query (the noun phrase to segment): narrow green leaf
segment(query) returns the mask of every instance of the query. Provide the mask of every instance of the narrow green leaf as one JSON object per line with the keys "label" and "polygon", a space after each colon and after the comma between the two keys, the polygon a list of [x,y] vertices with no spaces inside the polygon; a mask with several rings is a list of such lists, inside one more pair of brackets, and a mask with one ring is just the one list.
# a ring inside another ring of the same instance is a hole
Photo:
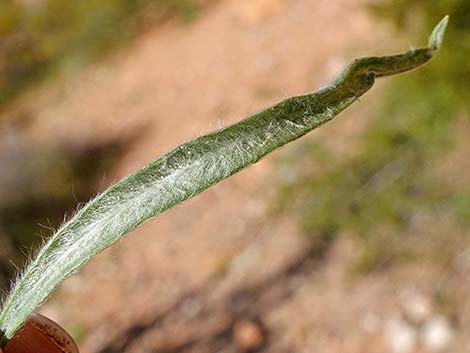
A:
{"label": "narrow green leaf", "polygon": [[83,264],[122,236],[150,218],[187,199],[255,162],[273,150],[300,137],[331,119],[355,101],[372,87],[376,77],[396,74],[413,69],[429,61],[440,45],[447,22],[447,16],[437,26],[432,33],[428,47],[413,50],[397,55],[356,59],[329,85],[310,94],[289,98],[248,118],[228,127],[182,144],[122,180],[92,200],[54,234],[30,263],[16,282],[4,303],[0,318],[1,343],[5,344],[35,308],[45,300],[57,285]]}
{"label": "narrow green leaf", "polygon": [[431,34],[429,40],[428,47],[433,49],[434,50],[438,50],[440,47],[443,40],[444,34],[448,24],[449,16],[447,15],[442,19],[434,29]]}

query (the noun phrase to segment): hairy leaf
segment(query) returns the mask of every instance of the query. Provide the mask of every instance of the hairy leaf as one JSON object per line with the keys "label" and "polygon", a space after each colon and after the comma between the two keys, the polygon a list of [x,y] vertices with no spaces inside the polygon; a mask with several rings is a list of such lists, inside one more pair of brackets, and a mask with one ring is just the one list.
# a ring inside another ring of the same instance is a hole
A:
{"label": "hairy leaf", "polygon": [[397,55],[356,59],[329,85],[309,94],[289,98],[238,123],[182,144],[122,180],[91,201],[57,231],[42,248],[17,281],[4,303],[0,318],[0,328],[3,344],[10,338],[36,307],[44,301],[56,286],[83,264],[122,236],[150,218],[187,199],[255,162],[273,150],[300,137],[331,119],[355,101],[373,86],[375,78],[399,73],[413,69],[429,61],[440,46],[448,19],[446,16],[436,27],[432,33],[427,47],[416,49]]}

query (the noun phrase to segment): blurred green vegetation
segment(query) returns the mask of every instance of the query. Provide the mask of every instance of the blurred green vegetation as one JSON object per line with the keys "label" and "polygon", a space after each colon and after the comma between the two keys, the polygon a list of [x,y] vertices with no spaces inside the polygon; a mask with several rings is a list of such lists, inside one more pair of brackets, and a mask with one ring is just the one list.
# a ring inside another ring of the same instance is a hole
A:
{"label": "blurred green vegetation", "polygon": [[[425,39],[435,24],[446,14],[450,14],[450,22],[442,50],[431,63],[415,72],[391,80],[383,99],[383,103],[364,133],[359,150],[352,158],[338,158],[329,151],[311,142],[307,142],[280,161],[281,169],[290,176],[283,182],[278,203],[297,211],[304,231],[314,245],[333,239],[338,234],[352,235],[359,245],[360,252],[351,267],[360,273],[366,273],[395,261],[426,257],[435,262],[449,262],[462,248],[462,236],[470,236],[470,182],[463,188],[439,176],[439,163],[456,148],[454,142],[459,122],[469,121],[470,93],[468,87],[470,80],[470,2],[466,0],[423,1],[419,0],[392,0],[370,8],[375,15],[393,20],[399,29],[415,38]],[[451,223],[450,232],[445,234],[435,232],[438,237],[430,235],[439,223]],[[421,215],[426,215],[428,220],[418,230],[416,224]]]}
{"label": "blurred green vegetation", "polygon": [[110,48],[123,43],[150,24],[172,17],[178,17],[183,21],[189,21],[197,15],[202,1],[190,0],[102,0],[90,1],[70,0],[66,1],[60,0],[1,0],[0,5],[0,107],[31,84],[51,74],[66,68],[77,67],[101,54]]}

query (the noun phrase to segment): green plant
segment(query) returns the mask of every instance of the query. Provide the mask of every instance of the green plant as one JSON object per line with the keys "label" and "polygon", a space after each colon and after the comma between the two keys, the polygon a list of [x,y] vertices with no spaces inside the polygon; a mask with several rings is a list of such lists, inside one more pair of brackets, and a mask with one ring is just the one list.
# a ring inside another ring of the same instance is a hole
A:
{"label": "green plant", "polygon": [[27,317],[51,292],[58,284],[91,258],[125,234],[150,218],[191,197],[223,179],[254,163],[273,150],[300,137],[331,119],[355,101],[372,87],[376,78],[396,74],[416,68],[430,60],[441,44],[448,19],[446,16],[433,30],[427,47],[408,51],[402,54],[379,57],[367,57],[354,60],[331,84],[310,94],[289,98],[257,114],[228,127],[182,144],[111,187],[86,205],[53,235],[27,267],[14,286],[4,303],[0,317],[1,343],[5,344]]}
{"label": "green plant", "polygon": [[150,23],[157,23],[169,18],[179,18],[185,23],[196,16],[200,7],[200,2],[191,0],[103,0],[87,1],[73,0],[65,2],[61,0],[44,0],[32,5],[26,5],[14,0],[1,0],[0,5],[0,40],[3,44],[0,48],[0,107],[31,84],[64,69],[78,67],[98,57],[109,49],[121,46]]}

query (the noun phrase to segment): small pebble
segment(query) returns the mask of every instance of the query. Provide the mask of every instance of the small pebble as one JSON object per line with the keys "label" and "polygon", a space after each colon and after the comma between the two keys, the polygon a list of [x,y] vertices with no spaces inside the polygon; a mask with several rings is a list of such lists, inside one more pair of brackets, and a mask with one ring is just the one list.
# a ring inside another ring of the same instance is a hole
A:
{"label": "small pebble", "polygon": [[395,318],[388,321],[385,328],[385,337],[390,349],[394,353],[405,353],[412,352],[416,348],[418,339],[418,334],[416,329],[411,325],[402,319],[400,318]]}
{"label": "small pebble", "polygon": [[420,324],[430,317],[432,313],[432,304],[430,299],[426,296],[413,289],[409,289],[401,292],[402,307],[405,315],[409,321],[416,324]]}
{"label": "small pebble", "polygon": [[433,352],[439,352],[444,350],[448,348],[452,340],[454,333],[450,323],[448,319],[443,316],[437,316],[430,319],[423,327],[421,334],[421,340],[424,347],[429,350]]}
{"label": "small pebble", "polygon": [[262,332],[261,327],[255,322],[251,320],[240,320],[234,325],[233,332],[233,339],[237,346],[244,351],[250,351],[259,348],[263,345],[264,341],[264,336]]}

